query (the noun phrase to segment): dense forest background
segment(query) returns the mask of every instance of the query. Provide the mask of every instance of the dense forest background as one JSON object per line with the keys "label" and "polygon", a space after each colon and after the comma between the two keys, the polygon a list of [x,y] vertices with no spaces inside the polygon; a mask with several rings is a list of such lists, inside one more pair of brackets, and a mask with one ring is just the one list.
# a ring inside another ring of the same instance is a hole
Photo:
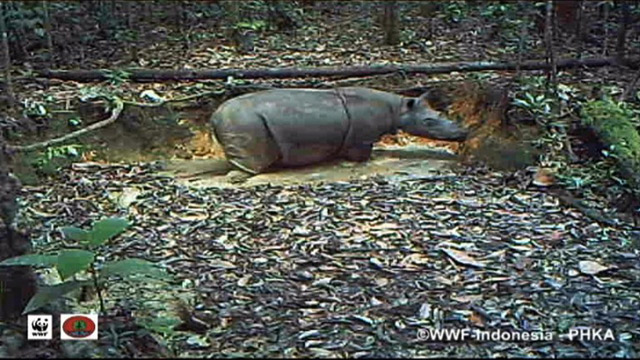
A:
{"label": "dense forest background", "polygon": [[[636,1],[144,1],[101,0],[95,1],[0,1],[2,89],[0,96],[0,260],[6,260],[0,270],[0,357],[137,356],[358,356],[638,356],[640,286],[640,3]],[[427,91],[431,106],[473,129],[465,144],[431,141],[402,134],[386,137],[376,146],[387,150],[425,144],[454,152],[461,167],[440,175],[396,183],[380,178],[288,186],[274,185],[226,189],[193,188],[157,174],[161,162],[177,158],[193,165],[223,155],[210,136],[209,116],[222,102],[238,95],[271,88],[331,88],[339,86],[365,86],[413,97]],[[560,339],[532,343],[490,342],[467,345],[415,341],[416,329],[427,326],[565,332],[572,327],[615,328],[616,340],[606,343],[577,342]],[[101,341],[88,342],[26,342],[24,312],[62,313],[100,311]],[[122,279],[143,274],[156,280],[130,286]]]}

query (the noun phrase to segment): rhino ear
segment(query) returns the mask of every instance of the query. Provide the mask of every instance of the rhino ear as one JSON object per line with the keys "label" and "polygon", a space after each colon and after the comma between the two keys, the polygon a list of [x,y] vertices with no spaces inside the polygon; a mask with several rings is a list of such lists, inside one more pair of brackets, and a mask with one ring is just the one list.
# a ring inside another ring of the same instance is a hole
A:
{"label": "rhino ear", "polygon": [[412,110],[419,106],[425,106],[429,107],[428,102],[424,94],[416,98],[411,98],[407,100],[406,106],[408,110]]}
{"label": "rhino ear", "polygon": [[431,92],[427,91],[420,95],[421,96],[417,99],[425,106],[429,106],[431,100],[433,96]]}
{"label": "rhino ear", "polygon": [[452,101],[451,97],[441,90],[439,89],[430,89],[422,94],[419,98],[423,105],[437,111],[445,111],[451,105]]}

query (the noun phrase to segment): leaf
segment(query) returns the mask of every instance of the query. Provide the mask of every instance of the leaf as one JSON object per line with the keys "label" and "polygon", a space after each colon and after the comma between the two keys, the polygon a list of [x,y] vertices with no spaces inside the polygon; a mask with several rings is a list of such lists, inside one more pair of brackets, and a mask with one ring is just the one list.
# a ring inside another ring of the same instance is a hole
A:
{"label": "leaf", "polygon": [[554,184],[555,180],[554,176],[550,169],[544,168],[539,168],[534,176],[532,183],[537,186],[544,187],[550,186]]}
{"label": "leaf", "polygon": [[92,230],[91,229],[90,245],[95,246],[101,245],[108,240],[121,233],[130,225],[126,219],[115,217],[111,218],[104,219],[95,223]]}
{"label": "leaf", "polygon": [[580,261],[578,265],[580,272],[587,275],[595,275],[599,273],[610,269],[610,267],[607,267],[602,265],[597,262],[593,261],[587,261]]}
{"label": "leaf", "polygon": [[44,286],[39,288],[37,293],[32,297],[22,313],[23,315],[40,308],[46,305],[68,293],[83,286],[90,284],[88,281],[70,281],[52,286]]}
{"label": "leaf", "polygon": [[476,326],[480,327],[484,327],[485,322],[482,316],[478,314],[478,313],[474,311],[470,316],[469,319],[470,322]]}
{"label": "leaf", "polygon": [[298,339],[301,340],[308,339],[306,338],[316,337],[322,334],[321,333],[319,330],[313,329],[312,330],[308,330],[303,332],[298,335]]}
{"label": "leaf", "polygon": [[374,325],[375,321],[369,318],[369,317],[358,315],[352,315],[353,318],[367,324],[371,326]]}
{"label": "leaf", "polygon": [[90,233],[88,231],[75,227],[63,227],[61,229],[65,237],[66,238],[77,241],[85,242],[89,240]]}
{"label": "leaf", "polygon": [[528,92],[524,94],[528,101],[529,99],[529,103],[535,103],[536,101],[534,97],[529,93]]}
{"label": "leaf", "polygon": [[486,266],[484,263],[476,260],[471,257],[466,253],[462,251],[451,249],[444,248],[441,250],[450,257],[457,262],[462,264],[481,268]]}
{"label": "leaf", "polygon": [[164,270],[158,267],[153,263],[142,259],[132,258],[109,263],[108,263],[101,269],[100,274],[101,277],[106,277],[115,275],[124,277],[134,275],[144,275],[161,279],[169,278],[169,276]]}
{"label": "leaf", "polygon": [[89,251],[76,249],[62,251],[58,256],[56,267],[60,275],[63,280],[81,271],[85,271],[94,259],[94,253]]}
{"label": "leaf", "polygon": [[250,274],[248,274],[239,279],[237,283],[238,286],[243,287],[247,286],[252,277],[252,275]]}
{"label": "leaf", "polygon": [[419,319],[426,319],[430,317],[431,316],[432,308],[430,304],[426,302],[425,302],[423,303],[422,303],[420,308],[418,314]]}
{"label": "leaf", "polygon": [[414,253],[409,255],[408,255],[401,260],[400,264],[405,267],[409,266],[410,264],[425,265],[430,263],[433,261],[431,258],[424,254],[418,253]]}
{"label": "leaf", "polygon": [[52,266],[56,265],[57,261],[57,255],[35,254],[29,254],[23,255],[3,260],[5,261],[0,262],[0,266],[34,266],[43,267]]}
{"label": "leaf", "polygon": [[199,335],[193,335],[188,338],[187,338],[186,342],[188,345],[198,347],[205,348],[209,346],[208,338],[207,336]]}
{"label": "leaf", "polygon": [[229,269],[233,269],[236,268],[236,265],[232,263],[227,261],[214,259],[208,262],[208,265],[217,268]]}
{"label": "leaf", "polygon": [[130,187],[124,189],[118,199],[118,205],[122,208],[128,208],[131,204],[135,202],[137,198],[142,192],[142,191],[136,188],[132,188]]}
{"label": "leaf", "polygon": [[483,299],[483,295],[479,294],[470,294],[468,295],[453,295],[452,294],[451,299],[462,303],[471,303],[479,301]]}

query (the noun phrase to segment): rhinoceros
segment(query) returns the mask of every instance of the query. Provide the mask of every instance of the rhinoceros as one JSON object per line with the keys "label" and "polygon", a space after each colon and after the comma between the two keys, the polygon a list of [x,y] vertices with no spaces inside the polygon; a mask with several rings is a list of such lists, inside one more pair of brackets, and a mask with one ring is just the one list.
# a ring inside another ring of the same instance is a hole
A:
{"label": "rhinoceros", "polygon": [[311,164],[334,158],[342,158],[352,161],[364,161],[370,158],[373,144],[384,134],[393,133],[400,129],[411,134],[441,140],[463,141],[467,135],[467,130],[428,107],[424,94],[417,98],[406,97],[391,93],[362,87],[344,87],[326,90],[310,89],[276,89],[247,94],[225,101],[213,114],[210,121],[214,136],[222,147],[228,162],[236,170],[231,181],[239,182],[273,167],[291,167]]}

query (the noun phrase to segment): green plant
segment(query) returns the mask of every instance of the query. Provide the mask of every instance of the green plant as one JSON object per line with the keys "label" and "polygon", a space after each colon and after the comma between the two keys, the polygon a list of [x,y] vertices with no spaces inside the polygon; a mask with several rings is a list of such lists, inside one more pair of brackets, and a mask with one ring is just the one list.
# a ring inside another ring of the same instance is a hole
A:
{"label": "green plant", "polygon": [[139,40],[139,32],[133,30],[127,29],[123,30],[118,30],[115,34],[115,39],[122,42],[129,43],[134,43]]}
{"label": "green plant", "polygon": [[69,145],[65,145],[54,147],[48,147],[42,154],[38,156],[32,161],[32,165],[37,169],[43,171],[44,173],[51,174],[58,170],[61,161],[64,162],[64,160],[75,159],[81,156],[82,145],[74,144]]}
{"label": "green plant", "polygon": [[482,5],[484,5],[480,13],[483,17],[484,16],[495,18],[500,18],[505,16],[513,12],[517,6],[517,3],[512,3],[489,2]]}
{"label": "green plant", "polygon": [[526,110],[528,112],[534,117],[536,121],[541,122],[541,120],[547,117],[551,114],[551,105],[553,104],[553,100],[544,94],[535,95],[530,92],[525,92],[522,98],[514,98],[513,103],[516,106]]}
{"label": "green plant", "polygon": [[571,190],[588,193],[598,190],[598,187],[609,188],[610,191],[615,186],[624,185],[626,182],[618,177],[614,159],[605,154],[605,158],[597,161],[587,163],[580,166],[568,166],[564,163],[558,165],[558,169],[557,178],[562,185]]}
{"label": "green plant", "polygon": [[638,119],[636,115],[629,105],[623,102],[617,102],[607,97],[602,100],[590,101],[585,104],[582,109],[583,120],[584,124],[591,127],[609,148],[603,154],[616,160],[618,169],[630,183],[634,192],[640,192],[640,135],[637,130],[638,124]]}
{"label": "green plant", "polygon": [[131,74],[129,72],[122,70],[103,70],[104,73],[111,85],[118,86],[128,81]]}
{"label": "green plant", "polygon": [[559,127],[565,126],[564,122],[558,122],[556,114],[552,111],[555,106],[561,106],[564,108],[569,108],[572,101],[577,95],[577,90],[573,87],[562,84],[558,84],[556,91],[557,96],[548,94],[544,91],[545,85],[545,78],[541,76],[526,78],[521,79],[521,87],[517,94],[514,95],[514,99],[512,103],[517,107],[522,109],[529,113],[540,125],[549,125]]}
{"label": "green plant", "polygon": [[[104,313],[104,306],[102,291],[110,278],[116,277],[129,279],[134,279],[137,274],[162,280],[167,279],[168,274],[152,263],[138,258],[130,258],[118,261],[104,263],[99,269],[96,262],[96,254],[93,250],[103,245],[109,240],[122,233],[130,224],[123,218],[112,217],[95,222],[90,230],[86,230],[75,227],[65,227],[61,229],[65,237],[78,243],[79,248],[65,249],[56,254],[30,254],[7,259],[0,262],[0,266],[20,266],[55,267],[63,282],[57,285],[40,287],[24,309],[23,314],[31,312],[44,306],[72,291],[87,286],[93,286],[100,300],[100,309]],[[76,280],[75,275],[86,271],[91,275],[91,280]]]}
{"label": "green plant", "polygon": [[267,28],[267,24],[266,21],[262,20],[251,20],[247,21],[244,21],[234,24],[234,28],[237,29],[242,30],[246,30],[261,31]]}
{"label": "green plant", "polygon": [[24,116],[29,117],[42,117],[48,114],[46,107],[41,103],[36,101],[32,101],[28,99],[25,99],[23,105],[23,112]]}
{"label": "green plant", "polygon": [[73,117],[69,119],[68,120],[68,125],[75,128],[75,127],[79,127],[82,123],[82,119],[78,117]]}
{"label": "green plant", "polygon": [[463,18],[467,17],[469,10],[469,6],[467,2],[463,1],[451,1],[445,3],[442,11],[445,18],[449,21],[456,23],[460,21]]}
{"label": "green plant", "polygon": [[12,46],[13,45],[21,40],[25,41],[18,36],[19,33],[29,35],[33,34],[40,38],[44,36],[43,21],[43,9],[34,2],[16,2],[11,4],[7,4],[5,9],[6,13],[5,14],[7,26],[10,31],[8,33],[8,39]]}
{"label": "green plant", "polygon": [[605,100],[590,101],[585,104],[582,110],[583,120],[585,124],[594,128],[608,145],[611,155],[615,156],[628,162],[636,167],[640,167],[640,135],[636,129],[638,126],[638,119],[628,105],[623,102],[619,103],[610,99],[603,99]]}

